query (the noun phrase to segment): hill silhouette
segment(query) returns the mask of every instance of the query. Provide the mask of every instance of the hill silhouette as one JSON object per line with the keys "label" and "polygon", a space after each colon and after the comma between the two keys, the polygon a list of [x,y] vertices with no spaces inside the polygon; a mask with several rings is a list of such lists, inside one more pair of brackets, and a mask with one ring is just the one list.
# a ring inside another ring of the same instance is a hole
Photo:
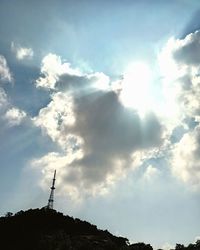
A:
{"label": "hill silhouette", "polygon": [[10,249],[14,250],[18,249],[23,250],[75,250],[119,250],[123,249],[152,250],[152,247],[143,243],[139,243],[131,246],[126,238],[114,236],[106,230],[99,230],[96,226],[84,221],[79,220],[81,219],[75,219],[69,216],[65,216],[61,213],[51,209],[41,208],[43,209],[32,209],[25,211],[21,211],[13,215],[9,213],[4,217],[0,217],[0,246],[5,246],[1,249],[5,250]]}
{"label": "hill silhouette", "polygon": [[[0,217],[0,249],[5,250],[79,250],[151,250],[153,249],[150,244],[140,243],[130,244],[127,238],[114,236],[106,230],[99,230],[96,226],[89,223],[69,216],[65,216],[61,213],[51,209],[41,208],[43,209],[30,209],[26,211],[20,211],[13,215],[12,213],[8,212],[5,217]],[[181,244],[176,244],[175,250],[200,250],[200,239],[194,244],[190,244],[186,247]]]}

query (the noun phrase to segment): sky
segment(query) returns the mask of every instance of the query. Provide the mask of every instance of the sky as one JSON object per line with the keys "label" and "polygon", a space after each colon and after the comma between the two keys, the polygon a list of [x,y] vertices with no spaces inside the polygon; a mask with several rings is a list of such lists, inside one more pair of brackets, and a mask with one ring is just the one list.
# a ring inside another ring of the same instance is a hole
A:
{"label": "sky", "polygon": [[159,247],[165,248],[173,246],[177,243],[190,244],[200,236],[199,226],[200,214],[200,23],[199,19],[200,5],[199,0],[126,0],[122,1],[116,0],[84,0],[12,1],[0,0],[0,7],[0,171],[0,197],[1,201],[0,214],[33,208],[46,206],[48,200],[53,173],[57,170],[54,208],[68,215],[89,221],[102,229],[108,229],[111,233],[126,237],[132,242],[141,242],[150,243],[155,249]]}

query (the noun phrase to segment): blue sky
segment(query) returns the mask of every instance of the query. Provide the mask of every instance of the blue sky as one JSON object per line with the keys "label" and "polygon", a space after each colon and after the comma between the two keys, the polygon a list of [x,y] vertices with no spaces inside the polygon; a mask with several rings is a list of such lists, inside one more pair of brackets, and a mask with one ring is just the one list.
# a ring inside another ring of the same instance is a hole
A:
{"label": "blue sky", "polygon": [[125,236],[134,242],[143,241],[157,247],[165,247],[180,243],[187,244],[194,241],[199,235],[200,184],[200,131],[199,88],[200,42],[199,1],[180,0],[172,1],[146,0],[140,1],[128,0],[122,1],[52,1],[2,1],[0,5],[0,136],[1,177],[0,182],[1,214],[46,205],[54,169],[57,169],[56,194],[55,208],[65,213],[91,222],[118,235]]}

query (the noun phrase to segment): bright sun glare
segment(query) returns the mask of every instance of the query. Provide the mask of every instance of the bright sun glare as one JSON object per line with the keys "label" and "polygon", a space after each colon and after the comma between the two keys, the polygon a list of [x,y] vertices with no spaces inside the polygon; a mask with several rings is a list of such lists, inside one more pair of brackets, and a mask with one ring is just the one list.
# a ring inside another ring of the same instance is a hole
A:
{"label": "bright sun glare", "polygon": [[134,63],[129,65],[125,70],[121,88],[122,88],[120,95],[120,99],[124,106],[136,109],[141,116],[145,115],[145,114],[149,109],[151,104],[151,100],[150,87],[152,80],[152,73],[148,65],[144,63],[140,62],[137,63]]}

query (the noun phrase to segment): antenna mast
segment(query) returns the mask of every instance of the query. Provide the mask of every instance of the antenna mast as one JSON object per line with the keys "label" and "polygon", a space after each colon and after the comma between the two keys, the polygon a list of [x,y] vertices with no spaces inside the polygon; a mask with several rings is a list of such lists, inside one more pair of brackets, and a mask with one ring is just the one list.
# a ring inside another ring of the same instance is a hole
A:
{"label": "antenna mast", "polygon": [[49,189],[51,189],[50,196],[49,196],[47,208],[49,209],[53,209],[54,195],[55,186],[56,174],[56,169],[54,172],[54,175],[51,188]]}

